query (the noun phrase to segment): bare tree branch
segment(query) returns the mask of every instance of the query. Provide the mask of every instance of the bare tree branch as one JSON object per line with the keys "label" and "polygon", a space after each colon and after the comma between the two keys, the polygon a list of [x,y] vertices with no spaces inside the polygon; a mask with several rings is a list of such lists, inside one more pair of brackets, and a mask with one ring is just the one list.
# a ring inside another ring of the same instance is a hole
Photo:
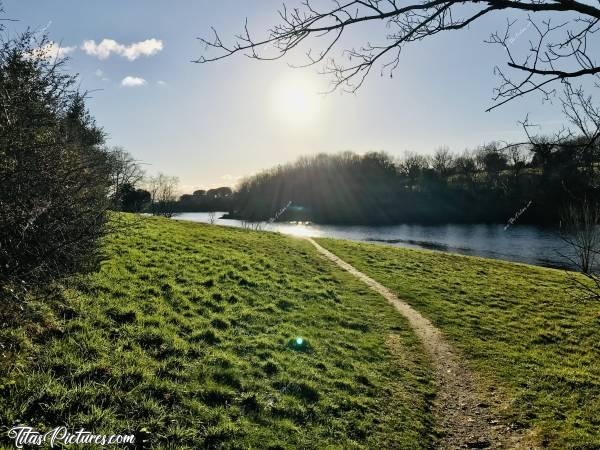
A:
{"label": "bare tree branch", "polygon": [[[590,41],[596,34],[600,20],[600,8],[594,5],[573,0],[532,0],[528,1],[494,0],[480,1],[432,0],[400,6],[396,0],[374,0],[332,1],[329,8],[319,9],[309,0],[303,0],[298,8],[289,8],[285,3],[279,13],[280,22],[267,31],[265,37],[256,40],[250,33],[247,20],[242,31],[232,45],[226,45],[214,28],[212,39],[199,38],[206,48],[206,54],[194,61],[198,63],[214,62],[241,53],[252,59],[265,60],[281,59],[305,43],[307,61],[294,67],[305,67],[325,62],[322,72],[332,78],[331,90],[340,89],[353,92],[360,88],[375,65],[380,65],[380,74],[392,75],[399,65],[402,48],[409,43],[417,42],[442,32],[464,29],[490,13],[501,13],[507,16],[506,30],[492,34],[487,42],[501,46],[506,52],[507,64],[505,69],[495,68],[501,82],[494,95],[494,103],[487,112],[514,99],[537,91],[548,99],[555,93],[554,82],[583,77],[599,77],[600,66],[593,57],[594,51]],[[385,29],[380,36],[381,43],[368,42],[357,48],[343,48],[341,53],[346,62],[342,64],[335,59],[334,53],[347,31],[365,23],[383,24]],[[516,39],[514,29],[516,21],[509,16],[510,12],[530,12],[525,30],[531,28],[535,35],[524,55],[515,55],[511,47]],[[533,16],[540,16],[540,21],[534,21]],[[557,18],[561,20],[557,25],[552,22]]]}

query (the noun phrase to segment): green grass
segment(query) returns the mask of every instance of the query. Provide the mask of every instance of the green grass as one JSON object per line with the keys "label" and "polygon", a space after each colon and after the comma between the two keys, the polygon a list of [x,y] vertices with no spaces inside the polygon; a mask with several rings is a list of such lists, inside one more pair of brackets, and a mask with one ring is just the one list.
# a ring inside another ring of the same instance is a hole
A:
{"label": "green grass", "polygon": [[498,261],[433,252],[402,249],[384,246],[326,239],[319,239],[322,245],[389,288],[429,318],[462,350],[485,383],[502,387],[513,400],[511,407],[516,425],[533,429],[538,444],[554,449],[574,448],[585,449],[600,448],[600,303],[578,300],[568,288],[571,283],[568,276],[560,271]]}
{"label": "green grass", "polygon": [[[434,439],[430,405],[434,394],[428,362],[406,322],[384,301],[346,273],[319,257],[308,242],[279,235],[149,218],[127,218],[133,226],[110,237],[104,246],[107,257],[99,272],[70,281],[55,298],[39,299],[28,307],[28,321],[2,327],[0,335],[13,351],[5,353],[0,381],[0,442],[10,446],[5,430],[18,423],[46,429],[65,424],[74,431],[82,427],[97,433],[135,433],[155,448],[431,448]],[[302,345],[295,344],[296,337],[304,338]]]}

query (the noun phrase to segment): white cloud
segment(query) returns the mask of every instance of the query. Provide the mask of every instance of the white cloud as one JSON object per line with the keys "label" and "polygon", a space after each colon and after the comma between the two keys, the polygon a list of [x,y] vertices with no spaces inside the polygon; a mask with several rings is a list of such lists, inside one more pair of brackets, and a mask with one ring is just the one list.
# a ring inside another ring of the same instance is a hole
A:
{"label": "white cloud", "polygon": [[159,80],[158,82],[157,80],[157,84],[160,86],[165,86],[168,84],[164,81],[162,80]]}
{"label": "white cloud", "polygon": [[141,56],[151,56],[159,52],[163,49],[163,45],[162,41],[153,38],[140,42],[132,44],[124,49],[123,57],[124,56],[131,61],[136,59]]}
{"label": "white cloud", "polygon": [[31,56],[35,58],[52,60],[61,59],[65,57],[76,49],[76,47],[71,47],[67,46],[63,47],[55,42],[49,42],[44,45],[36,49],[31,52]]}
{"label": "white cloud", "polygon": [[145,79],[138,77],[131,76],[127,76],[121,81],[121,85],[125,87],[137,87],[146,85],[147,83]]}
{"label": "white cloud", "polygon": [[122,52],[122,46],[115,41],[110,39],[104,39],[100,44],[96,44],[94,40],[85,41],[81,48],[83,51],[89,55],[98,57],[100,59],[105,59],[109,57],[111,53],[115,52],[116,53]]}
{"label": "white cloud", "polygon": [[99,44],[92,40],[84,41],[81,48],[86,54],[97,57],[102,60],[109,58],[113,54],[119,55],[133,61],[142,56],[151,56],[159,52],[163,49],[163,45],[162,41],[153,38],[128,45],[123,45],[112,39],[103,39]]}

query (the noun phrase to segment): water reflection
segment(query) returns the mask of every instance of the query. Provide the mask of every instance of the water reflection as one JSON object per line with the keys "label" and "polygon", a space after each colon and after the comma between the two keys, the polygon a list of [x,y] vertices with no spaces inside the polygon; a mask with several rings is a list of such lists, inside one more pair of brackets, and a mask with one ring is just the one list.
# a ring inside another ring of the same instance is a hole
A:
{"label": "water reflection", "polygon": [[[370,242],[412,248],[420,248],[520,262],[548,267],[567,268],[568,264],[560,254],[567,252],[566,246],[560,239],[555,230],[526,225],[515,225],[505,230],[503,225],[478,224],[466,225],[454,224],[431,226],[404,224],[388,226],[352,226],[324,225],[301,223],[274,223],[264,225],[262,229],[296,236],[327,237]],[[184,213],[174,219],[210,223],[209,213]],[[243,222],[236,220],[217,219],[215,224],[236,227],[244,227]]]}

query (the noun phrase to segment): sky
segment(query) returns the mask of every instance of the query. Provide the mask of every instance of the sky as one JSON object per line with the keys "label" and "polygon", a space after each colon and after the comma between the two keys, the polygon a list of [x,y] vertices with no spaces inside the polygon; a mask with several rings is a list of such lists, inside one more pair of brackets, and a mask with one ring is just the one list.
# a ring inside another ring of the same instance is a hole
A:
{"label": "sky", "polygon": [[[19,21],[6,23],[11,35],[28,27],[45,33],[69,59],[68,69],[80,75],[80,88],[89,92],[88,107],[108,135],[108,145],[121,146],[143,163],[148,174],[160,172],[179,177],[181,192],[226,185],[233,186],[240,178],[305,155],[320,153],[384,151],[398,157],[406,151],[429,153],[444,145],[457,152],[495,140],[519,140],[524,138],[518,122],[527,115],[548,134],[562,123],[559,105],[543,103],[538,96],[529,96],[488,113],[483,111],[492,104],[493,89],[498,82],[493,73],[494,66],[505,62],[502,50],[483,43],[491,31],[504,29],[505,17],[496,16],[471,26],[469,30],[443,34],[405,48],[394,77],[380,76],[376,69],[356,95],[338,92],[322,96],[330,80],[317,72],[321,67],[294,69],[288,64],[300,62],[298,54],[285,61],[256,61],[240,56],[210,64],[196,64],[192,62],[206,52],[197,38],[209,36],[213,25],[226,42],[243,29],[245,17],[256,36],[276,22],[281,0],[179,0],[175,1],[153,0],[3,0],[6,17]],[[379,24],[363,26],[351,32],[348,43],[374,41],[386,32]],[[529,33],[523,16],[514,16],[524,24],[515,45],[526,45]],[[299,4],[299,0],[290,0],[289,5]]]}

